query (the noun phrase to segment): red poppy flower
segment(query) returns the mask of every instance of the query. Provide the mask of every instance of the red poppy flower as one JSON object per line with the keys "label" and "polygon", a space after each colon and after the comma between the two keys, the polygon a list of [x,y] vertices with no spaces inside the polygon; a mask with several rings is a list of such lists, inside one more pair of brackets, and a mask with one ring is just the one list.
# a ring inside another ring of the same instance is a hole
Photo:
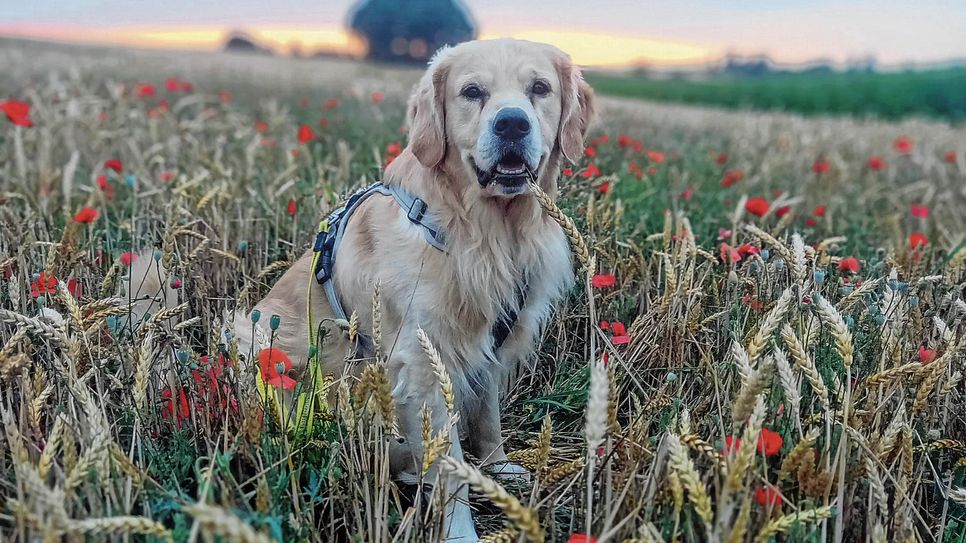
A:
{"label": "red poppy flower", "polygon": [[609,192],[610,188],[610,183],[608,182],[603,182],[598,188],[599,192],[603,194],[605,194]]}
{"label": "red poppy flower", "polygon": [[40,272],[39,276],[31,284],[31,295],[34,299],[45,294],[52,294],[57,292],[57,280],[55,276],[49,275],[45,272]]}
{"label": "red poppy flower", "polygon": [[603,134],[599,139],[600,143],[606,143],[609,141],[609,137],[607,134]]}
{"label": "red poppy flower", "polygon": [[371,93],[370,97],[372,102],[375,103],[380,103],[384,101],[385,97],[383,93],[379,91],[375,91]]}
{"label": "red poppy flower", "polygon": [[322,128],[325,128],[329,126],[329,122],[327,118],[322,118],[318,121],[318,125]]}
{"label": "red poppy flower", "polygon": [[912,249],[916,249],[929,243],[928,239],[923,233],[919,232],[915,232],[909,235],[909,241]]}
{"label": "red poppy flower", "polygon": [[780,434],[766,428],[762,428],[757,443],[757,451],[763,453],[769,457],[777,455],[780,451],[783,444],[783,440]]}
{"label": "red poppy flower", "polygon": [[9,121],[18,126],[29,127],[33,126],[33,122],[29,117],[30,109],[30,105],[25,102],[17,100],[7,100],[0,103],[0,111],[6,114]]}
{"label": "red poppy flower", "polygon": [[723,263],[728,265],[738,263],[742,258],[740,252],[735,248],[726,243],[721,243],[719,250],[721,259]]}
{"label": "red poppy flower", "polygon": [[72,278],[68,281],[66,286],[68,291],[74,298],[79,298],[81,291],[78,285],[77,280]]}
{"label": "red poppy flower", "polygon": [[113,197],[114,191],[113,187],[109,182],[107,178],[104,174],[99,174],[96,179],[98,187],[105,195],[105,197],[110,201]]}
{"label": "red poppy flower", "polygon": [[860,270],[860,264],[858,260],[854,257],[845,257],[840,260],[838,264],[837,269],[841,271],[847,271],[853,273],[858,273]]}
{"label": "red poppy flower", "polygon": [[913,142],[909,137],[905,136],[900,136],[895,140],[893,145],[895,150],[900,153],[907,154],[912,152],[913,148]]}
{"label": "red poppy flower", "polygon": [[232,101],[232,94],[227,90],[221,90],[219,93],[219,101],[226,104]]}
{"label": "red poppy flower", "polygon": [[255,124],[255,128],[257,132],[261,133],[265,133],[269,128],[269,126],[267,122],[263,121],[257,121]]}
{"label": "red poppy flower", "polygon": [[596,288],[605,288],[610,287],[616,284],[616,277],[611,274],[596,274],[592,277],[591,282],[592,286]]}
{"label": "red poppy flower", "polygon": [[910,209],[911,213],[914,217],[924,219],[928,217],[929,213],[929,208],[926,206],[918,204],[913,204]]}
{"label": "red poppy flower", "polygon": [[770,205],[766,199],[761,197],[757,197],[746,200],[745,209],[749,212],[757,216],[762,217],[768,212]]}
{"label": "red poppy flower", "polygon": [[744,178],[742,170],[727,170],[724,174],[722,179],[720,183],[722,187],[728,188],[732,186]]}
{"label": "red poppy flower", "polygon": [[814,215],[817,217],[824,217],[826,213],[826,206],[817,206],[814,210]]}
{"label": "red poppy flower", "polygon": [[614,321],[616,322],[611,323],[611,330],[615,336],[622,336],[627,334],[625,324],[619,321]]}
{"label": "red poppy flower", "polygon": [[789,206],[782,206],[782,207],[777,208],[775,213],[776,217],[781,218],[785,216],[791,209],[791,207]]}
{"label": "red poppy flower", "polygon": [[284,373],[292,369],[292,362],[284,352],[277,348],[270,348],[268,349],[262,349],[258,354],[260,369],[263,381],[274,387],[286,390],[293,389],[296,385],[296,381]]}
{"label": "red poppy flower", "polygon": [[759,487],[755,489],[755,499],[761,506],[768,506],[779,507],[782,502],[782,497],[780,491],[773,487]]}
{"label": "red poppy flower", "polygon": [[566,543],[598,543],[598,538],[585,534],[571,533]]}
{"label": "red poppy flower", "polygon": [[738,253],[743,257],[750,255],[760,255],[760,249],[750,244],[746,243],[747,244],[743,244],[737,248]]}
{"label": "red poppy flower", "polygon": [[85,207],[78,211],[75,215],[73,220],[78,223],[84,224],[92,222],[96,220],[99,214],[99,213],[96,209],[89,207]]}
{"label": "red poppy flower", "polygon": [[724,438],[724,445],[721,451],[723,455],[727,456],[736,452],[740,448],[741,442],[740,438],[730,435]]}
{"label": "red poppy flower", "polygon": [[686,201],[690,201],[694,194],[694,187],[689,185],[679,196],[678,198]]}
{"label": "red poppy flower", "polygon": [[632,139],[629,135],[625,134],[620,134],[617,139],[617,142],[620,147],[627,147],[632,144]]}
{"label": "red poppy flower", "polygon": [[316,136],[314,132],[311,127],[305,124],[300,124],[298,131],[298,140],[301,144],[305,144],[314,140]]}
{"label": "red poppy flower", "polygon": [[581,173],[582,177],[587,178],[596,177],[601,175],[601,172],[594,163],[590,163],[585,170]]}
{"label": "red poppy flower", "polygon": [[398,156],[402,153],[402,148],[400,144],[396,142],[394,142],[387,145],[386,151],[389,156]]}
{"label": "red poppy flower", "polygon": [[154,85],[145,83],[137,84],[136,96],[141,98],[145,98],[154,97],[156,94],[156,89]]}
{"label": "red poppy flower", "polygon": [[325,101],[323,105],[325,109],[334,109],[338,107],[339,105],[339,100],[334,98],[330,98]]}
{"label": "red poppy flower", "polygon": [[886,162],[884,158],[880,156],[872,156],[867,160],[867,165],[870,170],[876,171],[880,171],[884,170],[886,166]]}
{"label": "red poppy flower", "polygon": [[287,207],[287,212],[291,217],[295,217],[297,211],[297,207],[295,199],[291,198],[288,202]]}
{"label": "red poppy flower", "polygon": [[718,154],[715,160],[716,164],[721,165],[725,165],[728,161],[728,156],[727,154],[722,152]]}
{"label": "red poppy flower", "polygon": [[172,392],[168,387],[162,392],[162,396],[166,399],[162,412],[162,417],[166,419],[173,420],[180,429],[183,420],[188,419],[190,415],[190,407],[184,387],[179,390],[179,399],[177,407],[172,397]]}
{"label": "red poppy flower", "polygon": [[110,159],[104,162],[104,168],[112,170],[120,174],[123,170],[123,165],[121,161],[117,159]]}
{"label": "red poppy flower", "polygon": [[663,163],[665,160],[665,153],[660,151],[649,150],[646,155],[649,161],[656,163]]}
{"label": "red poppy flower", "polygon": [[585,148],[585,153],[584,151],[585,156],[590,157],[588,158],[593,158],[597,156],[597,151],[596,147],[592,146],[589,146]]}
{"label": "red poppy flower", "polygon": [[120,257],[120,261],[124,266],[129,267],[135,262],[137,257],[134,253],[130,252],[123,252]]}
{"label": "red poppy flower", "polygon": [[642,153],[644,148],[643,147],[643,142],[640,140],[634,139],[631,144],[634,152],[638,153]]}
{"label": "red poppy flower", "polygon": [[718,237],[717,239],[720,240],[730,239],[732,235],[732,231],[727,229],[721,228],[719,228]]}
{"label": "red poppy flower", "polygon": [[174,179],[175,173],[175,172],[168,170],[166,170],[161,172],[160,177],[161,181],[166,182],[168,182]]}
{"label": "red poppy flower", "polygon": [[565,168],[562,170],[562,174],[565,176],[573,176],[573,172],[571,168]]}
{"label": "red poppy flower", "polygon": [[936,351],[932,349],[926,348],[924,344],[919,347],[918,353],[919,361],[924,365],[928,364],[934,361],[936,357]]}
{"label": "red poppy flower", "polygon": [[180,83],[178,79],[173,77],[170,77],[165,80],[165,87],[167,91],[172,92],[177,92],[181,87]]}
{"label": "red poppy flower", "polygon": [[811,168],[814,173],[818,174],[822,174],[827,173],[830,169],[830,163],[823,159],[819,159],[814,162]]}
{"label": "red poppy flower", "polygon": [[610,323],[607,321],[601,321],[599,325],[599,327],[603,330],[609,330],[610,328]]}
{"label": "red poppy flower", "polygon": [[951,164],[956,162],[957,158],[957,155],[955,151],[947,151],[944,155],[944,161]]}

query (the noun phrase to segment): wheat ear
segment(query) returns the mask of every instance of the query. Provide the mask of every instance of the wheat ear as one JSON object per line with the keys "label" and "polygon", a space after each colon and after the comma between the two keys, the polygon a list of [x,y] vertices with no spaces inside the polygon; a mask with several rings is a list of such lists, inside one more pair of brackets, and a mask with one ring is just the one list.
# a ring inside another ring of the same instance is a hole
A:
{"label": "wheat ear", "polygon": [[539,543],[544,541],[544,533],[540,526],[539,518],[533,510],[523,505],[500,485],[483,474],[477,469],[461,461],[445,455],[440,461],[445,470],[460,480],[468,484],[499,507],[503,512],[525,535],[528,541]]}

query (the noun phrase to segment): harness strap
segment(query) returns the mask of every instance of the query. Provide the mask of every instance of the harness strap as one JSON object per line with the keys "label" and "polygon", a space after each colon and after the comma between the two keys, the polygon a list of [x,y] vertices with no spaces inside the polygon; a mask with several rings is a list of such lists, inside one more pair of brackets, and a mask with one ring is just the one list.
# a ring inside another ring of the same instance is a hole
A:
{"label": "harness strap", "polygon": [[[518,309],[510,307],[505,307],[501,318],[495,322],[491,330],[491,334],[493,341],[493,346],[494,352],[501,347],[508,337],[518,319]],[[526,283],[522,283],[517,286],[516,290],[518,302],[517,307],[522,309],[524,306],[528,297],[529,289]]]}
{"label": "harness strap", "polygon": [[424,201],[397,185],[386,185],[381,182],[377,182],[349,197],[345,205],[332,212],[320,225],[314,247],[316,255],[313,267],[317,282],[322,285],[336,319],[347,320],[348,317],[335,290],[334,281],[330,280],[336,257],[346,230],[347,223],[355,211],[366,199],[374,194],[380,194],[393,197],[410,222],[420,227],[427,242],[435,248],[446,253],[445,239],[437,218],[428,211],[428,206]]}

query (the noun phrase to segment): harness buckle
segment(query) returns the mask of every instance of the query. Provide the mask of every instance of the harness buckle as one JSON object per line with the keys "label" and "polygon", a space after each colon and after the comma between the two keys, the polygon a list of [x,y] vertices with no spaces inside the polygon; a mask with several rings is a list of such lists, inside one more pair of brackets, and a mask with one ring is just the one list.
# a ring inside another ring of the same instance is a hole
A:
{"label": "harness buckle", "polygon": [[422,219],[423,218],[428,207],[426,203],[419,198],[415,198],[408,212],[407,216],[410,221],[416,224],[420,224]]}

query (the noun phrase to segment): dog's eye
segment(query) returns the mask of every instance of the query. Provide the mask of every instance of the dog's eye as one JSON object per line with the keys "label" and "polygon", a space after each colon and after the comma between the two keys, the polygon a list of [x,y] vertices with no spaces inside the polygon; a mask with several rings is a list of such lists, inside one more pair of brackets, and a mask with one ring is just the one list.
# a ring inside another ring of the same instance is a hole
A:
{"label": "dog's eye", "polygon": [[470,84],[463,88],[460,94],[465,98],[472,100],[478,100],[484,97],[484,92],[479,86]]}
{"label": "dog's eye", "polygon": [[544,96],[550,93],[550,88],[549,84],[541,80],[537,80],[532,84],[531,89],[531,93],[536,96]]}

